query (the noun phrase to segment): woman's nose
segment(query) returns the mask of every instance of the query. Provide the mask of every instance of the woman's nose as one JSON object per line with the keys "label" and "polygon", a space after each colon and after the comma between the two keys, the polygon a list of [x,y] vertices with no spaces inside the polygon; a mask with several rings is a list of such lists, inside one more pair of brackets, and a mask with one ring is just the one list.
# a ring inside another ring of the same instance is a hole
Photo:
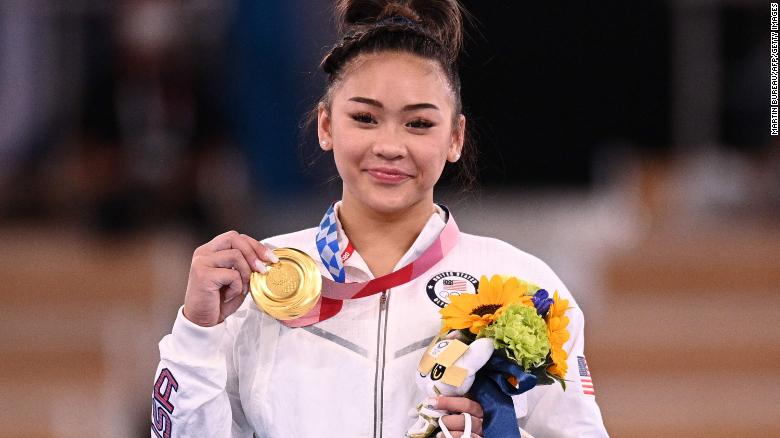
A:
{"label": "woman's nose", "polygon": [[402,134],[398,129],[391,128],[381,130],[382,132],[376,137],[372,147],[372,152],[376,155],[389,160],[403,158],[406,154],[407,151]]}

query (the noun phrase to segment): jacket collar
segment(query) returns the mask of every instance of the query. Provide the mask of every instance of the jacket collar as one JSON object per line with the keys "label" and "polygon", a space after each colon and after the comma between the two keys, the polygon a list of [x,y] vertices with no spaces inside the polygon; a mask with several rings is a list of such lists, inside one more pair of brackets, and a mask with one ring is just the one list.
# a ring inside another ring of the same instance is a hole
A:
{"label": "jacket collar", "polygon": [[[424,226],[412,245],[401,258],[394,268],[395,269],[402,267],[418,257],[430,246],[439,235],[446,225],[446,214],[442,208],[434,204],[435,210]],[[351,282],[356,281],[367,281],[374,278],[366,263],[356,250],[343,264],[345,271],[347,281]],[[342,251],[348,246],[348,239],[342,227],[338,214],[342,201],[338,201],[334,206],[334,210],[336,214],[337,232],[339,247]]]}

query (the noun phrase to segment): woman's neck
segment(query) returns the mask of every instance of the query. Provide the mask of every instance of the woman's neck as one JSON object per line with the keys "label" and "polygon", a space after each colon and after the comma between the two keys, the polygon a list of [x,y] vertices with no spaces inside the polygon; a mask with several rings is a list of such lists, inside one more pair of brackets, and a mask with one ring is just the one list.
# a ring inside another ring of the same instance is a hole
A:
{"label": "woman's neck", "polygon": [[388,214],[377,212],[360,203],[346,197],[342,201],[339,211],[339,219],[343,229],[352,244],[364,260],[375,277],[381,276],[391,272],[403,256],[412,245],[435,210],[432,202],[422,201],[405,210]]}

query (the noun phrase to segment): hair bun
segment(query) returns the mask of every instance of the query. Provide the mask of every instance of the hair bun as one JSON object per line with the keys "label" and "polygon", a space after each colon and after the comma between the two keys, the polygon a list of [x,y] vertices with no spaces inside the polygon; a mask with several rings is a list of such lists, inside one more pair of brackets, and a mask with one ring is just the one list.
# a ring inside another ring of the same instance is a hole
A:
{"label": "hair bun", "polygon": [[364,25],[369,25],[393,16],[401,16],[417,23],[429,36],[435,38],[447,50],[449,59],[453,62],[457,59],[462,43],[462,8],[457,0],[337,0],[335,7],[335,17],[339,33],[343,34],[349,31]]}
{"label": "hair bun", "polygon": [[412,9],[408,6],[403,4],[392,2],[388,2],[387,4],[378,18],[379,19],[388,18],[394,16],[401,16],[417,22],[421,21],[420,16]]}

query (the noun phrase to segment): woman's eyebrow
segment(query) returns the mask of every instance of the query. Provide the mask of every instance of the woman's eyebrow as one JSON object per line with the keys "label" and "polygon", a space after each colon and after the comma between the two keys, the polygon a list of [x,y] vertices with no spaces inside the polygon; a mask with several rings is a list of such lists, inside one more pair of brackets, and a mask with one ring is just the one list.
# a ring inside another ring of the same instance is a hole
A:
{"label": "woman's eyebrow", "polygon": [[[401,111],[412,111],[420,109],[427,109],[440,110],[436,105],[429,103],[418,103],[416,104],[410,104],[403,107]],[[369,98],[357,96],[349,99],[351,101],[367,104],[379,108],[383,108],[382,103],[376,100]]]}

